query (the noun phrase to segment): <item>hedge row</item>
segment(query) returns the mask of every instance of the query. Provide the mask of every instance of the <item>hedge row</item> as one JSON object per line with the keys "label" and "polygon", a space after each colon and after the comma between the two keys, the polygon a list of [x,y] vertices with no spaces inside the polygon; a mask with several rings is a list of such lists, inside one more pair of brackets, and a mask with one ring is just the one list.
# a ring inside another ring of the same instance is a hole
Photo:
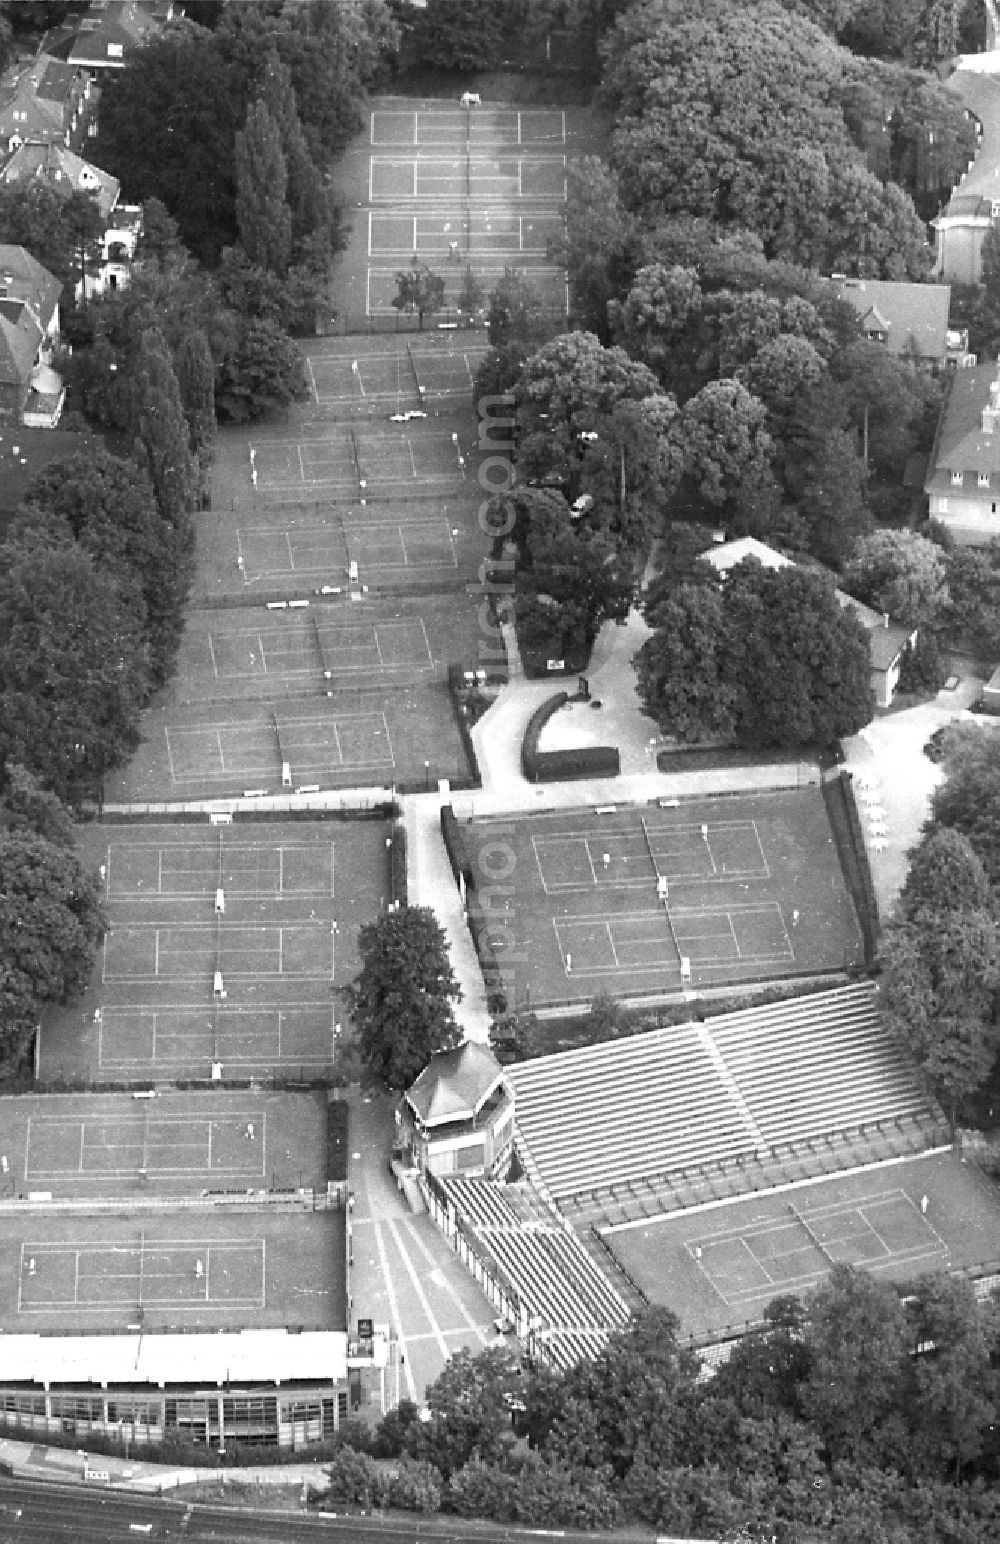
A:
{"label": "hedge row", "polygon": [[490,933],[491,916],[485,913],[475,900],[470,899],[467,908],[467,916],[470,933],[476,948],[486,992],[487,1008],[492,1017],[498,1017],[506,1013],[508,1007],[505,983]]}
{"label": "hedge row", "polygon": [[620,772],[620,756],[617,747],[605,746],[596,746],[536,754],[537,775],[535,780],[539,782],[581,780],[596,778],[617,777]]}
{"label": "hedge row", "polygon": [[569,694],[563,690],[540,705],[531,716],[527,724],[522,744],[521,761],[523,776],[530,782],[538,782],[538,744],[541,732],[546,723],[569,701]]}
{"label": "hedge row", "polygon": [[522,743],[521,760],[523,776],[531,783],[611,777],[619,776],[620,770],[620,756],[617,748],[605,746],[585,747],[549,752],[539,752],[538,743],[542,730],[551,717],[569,701],[569,696],[564,690],[546,701],[534,712],[529,720]]}
{"label": "hedge row", "polygon": [[389,893],[391,901],[398,902],[403,906],[408,905],[407,859],[407,850],[406,831],[404,825],[398,821],[393,824],[389,869]]}
{"label": "hedge row", "polygon": [[464,882],[467,897],[473,891],[475,882],[461,830],[455,817],[452,805],[443,805],[440,812],[440,818],[443,840],[456,885],[460,889]]}
{"label": "hedge row", "polygon": [[326,1176],[328,1182],[346,1183],[348,1176],[349,1107],[344,1099],[329,1099],[327,1106],[327,1145]]}
{"label": "hedge row", "polygon": [[478,904],[477,876],[469,857],[462,833],[451,805],[441,807],[440,820],[445,848],[456,884],[460,888],[464,882],[466,916],[471,936],[475,945],[485,986],[489,1010],[495,1016],[506,1012],[506,994],[502,976],[489,931],[490,918]]}
{"label": "hedge row", "polygon": [[841,867],[855,906],[863,938],[866,968],[871,969],[875,962],[879,929],[878,905],[850,774],[842,770],[837,775],[823,783],[822,791]]}
{"label": "hedge row", "polygon": [[476,752],[467,720],[461,694],[466,685],[463,666],[453,663],[448,665],[447,678],[449,696],[468,765],[472,787],[481,788],[482,782]]}

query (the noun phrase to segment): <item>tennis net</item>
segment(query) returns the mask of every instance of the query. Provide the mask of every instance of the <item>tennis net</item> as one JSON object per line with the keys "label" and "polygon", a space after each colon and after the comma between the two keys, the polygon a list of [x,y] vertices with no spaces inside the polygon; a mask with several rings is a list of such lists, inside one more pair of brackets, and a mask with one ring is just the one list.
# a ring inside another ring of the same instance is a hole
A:
{"label": "tennis net", "polygon": [[655,854],[653,850],[647,825],[645,819],[640,816],[640,821],[645,841],[655,875],[658,879],[660,875]]}
{"label": "tennis net", "polygon": [[424,392],[424,388],[421,384],[413,352],[408,340],[406,344],[407,353],[418,395],[422,397]]}
{"label": "tennis net", "polygon": [[318,623],[315,614],[310,612],[318,655],[325,680],[329,681],[332,677],[332,672],[329,668]]}
{"label": "tennis net", "polygon": [[363,486],[365,481],[360,458],[356,436],[353,427],[349,427],[349,431],[355,466],[357,479],[359,486]]}

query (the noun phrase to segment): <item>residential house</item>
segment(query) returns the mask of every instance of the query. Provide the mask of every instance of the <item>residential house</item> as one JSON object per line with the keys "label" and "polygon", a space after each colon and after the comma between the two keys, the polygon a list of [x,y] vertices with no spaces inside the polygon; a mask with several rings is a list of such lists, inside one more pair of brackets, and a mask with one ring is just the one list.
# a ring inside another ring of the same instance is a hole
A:
{"label": "residential house", "polygon": [[28,64],[19,63],[8,70],[0,81],[0,158],[7,156],[25,142],[61,145],[79,150],[93,125],[96,96],[89,72],[65,61],[40,54]]}
{"label": "residential house", "polygon": [[61,379],[51,367],[52,354],[59,337],[59,281],[21,246],[0,245],[0,421],[38,427],[54,427],[61,413],[65,395]]}
{"label": "residential house", "polygon": [[931,455],[924,489],[929,499],[929,517],[947,527],[958,542],[967,545],[985,544],[1000,535],[1000,367],[993,363],[957,373],[950,385]]}
{"label": "residential house", "polygon": [[91,73],[98,83],[124,67],[135,48],[156,34],[173,15],[173,6],[170,0],[154,3],[150,0],[91,0],[89,11],[74,24],[74,36],[67,49],[68,63]]}
{"label": "residential house", "polygon": [[955,348],[949,345],[949,318],[951,287],[946,284],[924,284],[836,277],[832,281],[837,294],[857,312],[865,337],[885,346],[891,354],[928,369],[941,370],[960,352],[961,334],[955,339]]}
{"label": "residential house", "polygon": [[77,286],[77,296],[90,296],[127,285],[141,227],[141,207],[119,203],[120,184],[117,179],[60,145],[27,143],[19,147],[0,171],[0,184],[17,185],[40,179],[67,195],[74,191],[83,192],[94,198],[105,224],[100,260],[92,272],[86,271]]}
{"label": "residential house", "polygon": [[[870,682],[878,707],[891,706],[898,685],[902,661],[908,647],[912,647],[917,641],[917,630],[892,624],[886,614],[877,612],[837,588],[836,597],[842,608],[853,610],[868,634],[871,656]],[[752,537],[747,537],[715,545],[699,556],[711,565],[723,578],[742,561],[753,560],[772,570],[795,566],[792,559]]]}
{"label": "residential house", "polygon": [[413,1167],[436,1176],[458,1173],[466,1177],[504,1177],[509,1165],[513,1139],[514,1101],[502,1068],[487,1046],[465,1041],[455,1049],[436,1053],[402,1098],[396,1110],[396,1147],[404,1152]]}

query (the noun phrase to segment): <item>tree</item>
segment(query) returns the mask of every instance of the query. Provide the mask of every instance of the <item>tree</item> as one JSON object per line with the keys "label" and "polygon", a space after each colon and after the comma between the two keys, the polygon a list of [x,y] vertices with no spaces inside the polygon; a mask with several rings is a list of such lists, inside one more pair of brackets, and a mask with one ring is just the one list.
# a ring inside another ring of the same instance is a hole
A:
{"label": "tree", "polygon": [[684,469],[684,482],[689,502],[693,500],[696,510],[706,507],[718,511],[721,518],[736,505],[744,485],[763,477],[768,473],[773,445],[766,428],[767,413],[764,405],[736,380],[719,380],[708,384],[683,406],[672,430],[678,457]]}
{"label": "tree", "polygon": [[890,924],[883,933],[882,1004],[887,1025],[908,1048],[948,1106],[953,1123],[959,1106],[979,1089],[989,1075],[1000,1044],[1000,1027],[994,1023],[993,1002],[1000,979],[1000,950],[995,922],[988,911],[970,908],[945,911],[920,909],[908,918]]}
{"label": "tree", "polygon": [[0,806],[0,970],[0,1075],[7,1076],[24,1061],[44,1008],[50,1004],[66,1004],[81,996],[89,981],[98,945],[107,924],[99,898],[95,875],[85,870],[75,850],[71,831],[46,794],[20,769],[8,768],[10,790]]}
{"label": "tree", "polygon": [[148,481],[134,464],[100,450],[78,454],[48,467],[33,480],[10,527],[9,538],[14,544],[40,533],[60,542],[68,535],[90,556],[98,570],[113,576],[123,593],[140,593],[144,604],[141,619],[148,648],[151,683],[164,681],[174,660],[183,623],[182,609],[191,574],[191,554],[183,535],[161,516]]}
{"label": "tree", "polygon": [[528,480],[556,473],[568,477],[578,470],[591,436],[599,433],[616,409],[625,401],[638,402],[661,395],[655,375],[644,365],[633,361],[621,347],[605,348],[593,333],[579,332],[558,335],[535,352],[526,363],[518,388],[518,464],[521,475]]}
{"label": "tree", "polygon": [[497,68],[504,56],[505,40],[526,16],[526,8],[521,0],[516,0],[504,7],[497,7],[488,0],[429,0],[425,7],[413,14],[411,25],[412,46],[421,62],[433,68],[465,72]]}
{"label": "tree", "polygon": [[215,390],[215,366],[207,336],[201,327],[189,327],[185,331],[174,353],[174,366],[181,401],[189,433],[190,448],[197,467],[201,502],[207,502],[210,483],[210,471],[216,435]]}
{"label": "tree", "polygon": [[223,358],[216,375],[216,408],[219,418],[229,423],[249,423],[263,417],[274,407],[287,407],[291,402],[305,399],[309,394],[301,353],[294,343],[274,321],[248,319],[240,327],[234,349]]}
{"label": "tree", "polygon": [[23,246],[66,286],[72,287],[87,274],[96,270],[106,222],[94,197],[85,192],[35,178],[23,184],[15,183],[0,187],[0,242]]}
{"label": "tree", "polygon": [[363,926],[358,936],[362,970],[345,992],[360,1043],[360,1053],[368,1068],[392,1088],[405,1088],[415,1079],[435,1051],[453,1047],[461,1039],[451,1006],[463,996],[451,969],[445,933],[428,907],[401,907]]}
{"label": "tree", "polygon": [[235,136],[236,196],[236,218],[242,244],[251,260],[261,268],[283,278],[291,260],[292,236],[292,213],[286,198],[288,180],[286,163],[278,127],[262,99],[247,108],[245,130]]}
{"label": "tree", "polygon": [[85,552],[67,544],[48,550],[40,545],[7,545],[0,579],[0,754],[25,766],[67,802],[75,804],[98,793],[104,772],[123,761],[137,747],[139,713],[149,691],[146,652],[134,610],[113,576],[102,573]]}
{"label": "tree", "polygon": [[979,1458],[997,1415],[998,1378],[993,1362],[1000,1340],[1000,1328],[995,1301],[978,1302],[971,1282],[939,1272],[922,1276],[908,1287],[905,1309],[912,1349],[923,1348],[923,1353],[913,1357],[914,1382],[912,1467],[917,1474],[951,1474],[957,1482],[964,1467]]}
{"label": "tree", "polygon": [[949,633],[965,638],[976,653],[988,659],[1000,654],[1000,541],[994,540],[985,548],[961,547],[945,554],[947,584],[950,600],[945,619]]}
{"label": "tree", "polygon": [[903,1459],[906,1449],[904,1392],[908,1367],[909,1341],[905,1313],[894,1285],[846,1265],[834,1264],[826,1281],[815,1290],[807,1301],[802,1336],[810,1369],[799,1387],[803,1413],[814,1424],[832,1458],[889,1467]]}
{"label": "tree", "polygon": [[505,267],[503,275],[489,295],[488,334],[491,348],[497,350],[516,345],[522,350],[524,359],[536,347],[549,339],[555,330],[550,317],[545,314],[537,292],[519,269]]}
{"label": "tree", "polygon": [[613,1332],[604,1351],[592,1361],[580,1361],[568,1372],[563,1383],[560,1410],[546,1445],[546,1454],[573,1468],[609,1469],[620,1481],[638,1460],[665,1466],[683,1460],[685,1434],[698,1373],[696,1353],[680,1345],[678,1318],[664,1307],[653,1306],[640,1312],[626,1329]]}
{"label": "tree", "polygon": [[625,207],[620,196],[618,175],[597,156],[571,157],[567,171],[566,233],[564,243],[553,242],[549,258],[564,263],[569,278],[574,322],[597,334],[604,342],[608,339],[608,304],[625,294],[632,270],[631,248],[636,237],[636,221]]}
{"label": "tree", "polygon": [[248,98],[247,82],[225,57],[217,36],[185,20],[176,23],[135,49],[124,69],[113,71],[102,85],[100,123],[95,153],[98,163],[120,179],[126,198],[159,200],[177,222],[183,241],[198,258],[212,265],[236,236],[235,136],[243,122]]}
{"label": "tree", "polygon": [[189,434],[171,354],[159,329],[151,327],[142,332],[131,376],[137,459],[148,475],[162,518],[185,536],[190,532],[190,518],[195,502],[197,481],[189,444]]}
{"label": "tree", "polygon": [[645,712],[669,737],[685,742],[732,739],[736,726],[737,687],[725,679],[724,671],[729,652],[724,643],[729,626],[724,598],[718,589],[706,585],[683,584],[646,615],[654,630],[635,656],[638,692]]}
{"label": "tree", "polygon": [[655,371],[661,382],[669,385],[674,380],[675,354],[690,352],[692,331],[702,318],[703,300],[697,269],[676,264],[669,266],[655,263],[639,268],[624,301],[608,301],[608,316],[614,341]]}
{"label": "tree", "polygon": [[964,835],[983,864],[992,886],[1000,886],[1000,731],[975,728],[957,737],[945,760],[946,780],[932,793],[930,829],[952,827]]}
{"label": "tree", "polygon": [[946,560],[936,544],[908,530],[880,530],[860,539],[844,570],[844,585],[849,592],[877,610],[885,612],[909,627],[933,627],[949,603]]}
{"label": "tree", "polygon": [[813,422],[800,434],[793,424],[783,444],[784,464],[783,469],[786,492],[795,500],[797,511],[805,529],[808,550],[823,563],[835,568],[853,551],[858,541],[872,530],[872,517],[866,501],[863,463],[857,453],[853,436],[838,427],[822,428]]}
{"label": "tree", "polygon": [[418,314],[419,330],[423,331],[424,315],[429,312],[433,313],[442,309],[444,305],[445,283],[442,277],[433,273],[427,265],[422,265],[415,253],[408,270],[396,272],[397,294],[390,303],[399,311]]}
{"label": "tree", "polygon": [[840,606],[828,576],[792,566],[773,571],[747,561],[731,571],[722,593],[705,585],[683,585],[656,604],[649,617],[655,631],[636,656],[640,693],[647,708],[665,733],[688,739],[735,737],[739,744],[757,747],[825,746],[868,723],[873,713],[868,638],[856,617]]}
{"label": "tree", "polygon": [[910,866],[900,894],[900,912],[909,921],[922,913],[946,913],[952,911],[988,911],[990,904],[990,886],[983,864],[965,836],[956,830],[942,826],[927,833],[910,855]]}
{"label": "tree", "polygon": [[518,1392],[520,1366],[504,1346],[495,1346],[474,1354],[465,1346],[453,1354],[437,1378],[426,1390],[425,1400],[431,1419],[413,1423],[406,1432],[407,1451],[415,1458],[431,1462],[447,1479],[474,1455],[487,1464],[502,1464],[514,1446],[507,1398]]}

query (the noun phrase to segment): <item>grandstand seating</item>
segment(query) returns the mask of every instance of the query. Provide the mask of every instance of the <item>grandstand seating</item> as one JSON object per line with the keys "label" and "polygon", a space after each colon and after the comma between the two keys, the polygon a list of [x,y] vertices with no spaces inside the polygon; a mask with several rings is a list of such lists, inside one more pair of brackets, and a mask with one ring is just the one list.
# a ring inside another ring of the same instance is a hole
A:
{"label": "grandstand seating", "polygon": [[731,1014],[511,1066],[506,1073],[515,1093],[518,1148],[532,1177],[536,1175],[565,1214],[578,1222],[661,1215],[666,1211],[924,1149],[941,1141],[943,1116],[918,1085],[912,1065],[880,1027],[873,984],[865,982]]}
{"label": "grandstand seating", "polygon": [[631,1307],[609,1281],[572,1229],[538,1197],[530,1185],[498,1186],[486,1180],[441,1178],[437,1184],[454,1209],[461,1230],[474,1246],[475,1253],[511,1300],[519,1304],[526,1321],[536,1327],[537,1350],[557,1365],[567,1365],[583,1356],[593,1356],[605,1342],[610,1329],[627,1324]]}

